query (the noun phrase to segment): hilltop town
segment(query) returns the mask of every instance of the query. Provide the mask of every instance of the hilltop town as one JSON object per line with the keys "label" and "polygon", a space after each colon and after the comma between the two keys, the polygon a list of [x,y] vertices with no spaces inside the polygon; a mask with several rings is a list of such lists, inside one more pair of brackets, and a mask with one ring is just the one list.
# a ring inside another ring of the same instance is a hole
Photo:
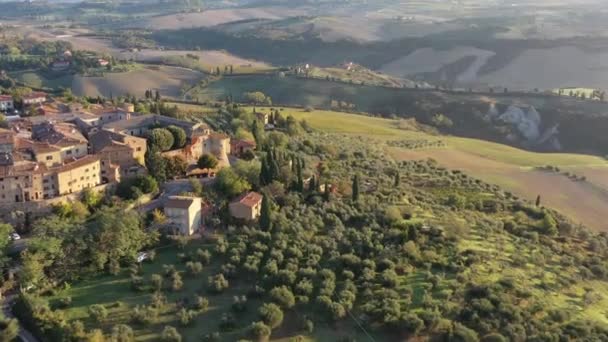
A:
{"label": "hilltop town", "polygon": [[[214,177],[219,169],[230,166],[230,159],[256,148],[254,141],[234,140],[232,154],[230,136],[213,131],[205,123],[185,121],[162,115],[136,113],[132,104],[126,103],[116,106],[109,103],[91,105],[86,108],[77,103],[64,103],[40,92],[33,92],[22,97],[24,107],[42,115],[32,116],[9,116],[0,132],[0,200],[2,215],[17,210],[41,214],[51,209],[50,205],[78,198],[83,191],[89,189],[101,192],[131,178],[148,174],[145,158],[148,151],[148,139],[153,131],[175,134],[173,146],[164,147],[160,153],[161,157],[175,161],[185,169],[171,178],[188,177],[205,178]],[[3,96],[1,100],[5,111],[10,113],[14,107],[12,96]],[[211,156],[214,164],[202,169],[196,164],[204,156]]]}

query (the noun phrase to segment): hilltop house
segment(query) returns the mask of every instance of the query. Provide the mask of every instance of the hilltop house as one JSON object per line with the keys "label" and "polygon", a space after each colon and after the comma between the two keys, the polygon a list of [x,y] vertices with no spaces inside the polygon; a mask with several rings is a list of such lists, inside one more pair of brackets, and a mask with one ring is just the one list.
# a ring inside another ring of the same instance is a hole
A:
{"label": "hilltop house", "polygon": [[263,197],[262,195],[256,192],[250,192],[242,195],[238,198],[229,204],[229,209],[231,216],[238,219],[247,220],[254,220],[260,216],[261,212],[261,205]]}
{"label": "hilltop house", "polygon": [[32,93],[24,95],[22,97],[23,102],[24,106],[29,106],[37,104],[41,104],[47,101],[47,94],[43,92],[32,92]]}
{"label": "hilltop house", "polygon": [[255,141],[243,140],[240,139],[236,140],[232,140],[231,142],[231,146],[230,150],[232,154],[238,157],[242,157],[245,153],[254,151],[256,147],[256,145]]}
{"label": "hilltop house", "polygon": [[8,95],[0,95],[0,111],[6,112],[14,109],[14,104],[12,96]]}
{"label": "hilltop house", "polygon": [[170,225],[176,229],[181,235],[190,236],[199,231],[202,223],[202,199],[197,197],[173,196],[165,203],[164,212]]}

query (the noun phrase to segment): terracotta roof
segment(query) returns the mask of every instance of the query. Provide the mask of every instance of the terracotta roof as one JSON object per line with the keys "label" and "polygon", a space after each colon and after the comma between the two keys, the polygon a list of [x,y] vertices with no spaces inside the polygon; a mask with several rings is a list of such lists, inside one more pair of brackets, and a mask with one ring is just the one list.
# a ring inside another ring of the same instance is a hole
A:
{"label": "terracotta roof", "polygon": [[60,149],[49,144],[30,140],[25,138],[17,137],[15,140],[15,150],[28,150],[37,153],[53,152],[60,151]]}
{"label": "terracotta roof", "polygon": [[0,101],[12,101],[13,99],[14,98],[10,95],[0,95]]}
{"label": "terracotta roof", "polygon": [[213,133],[209,134],[209,137],[213,139],[223,140],[226,139],[230,139],[230,136],[226,134],[222,133]]}
{"label": "terracotta roof", "polygon": [[234,201],[231,203],[239,203],[249,207],[252,207],[256,205],[262,201],[263,197],[262,195],[256,192],[250,192],[242,195]]}
{"label": "terracotta roof", "polygon": [[26,161],[27,162],[20,162],[13,164],[15,165],[10,165],[0,166],[0,177],[12,176],[29,175],[33,173],[41,173],[46,171],[46,167],[42,164],[39,163]]}
{"label": "terracotta roof", "polygon": [[14,143],[14,139],[15,133],[10,130],[2,129],[0,129],[0,144],[12,144]]}
{"label": "terracotta roof", "polygon": [[66,123],[52,123],[47,121],[32,127],[32,138],[37,141],[47,143],[51,145],[70,146],[79,143],[88,143],[85,137],[80,132],[75,125]]}
{"label": "terracotta roof", "polygon": [[29,99],[33,99],[46,98],[47,96],[47,94],[43,92],[32,92],[29,94],[23,95],[22,98],[26,100]]}
{"label": "terracotta roof", "polygon": [[187,209],[191,207],[195,202],[196,198],[191,197],[177,196],[173,196],[169,198],[169,199],[165,204],[165,208]]}
{"label": "terracotta roof", "polygon": [[95,155],[88,155],[86,156],[81,158],[76,160],[77,159],[72,159],[72,161],[63,164],[63,165],[51,168],[53,170],[59,172],[64,172],[72,170],[100,161],[99,157]]}
{"label": "terracotta roof", "polygon": [[236,147],[246,147],[255,148],[256,146],[256,145],[255,141],[243,140],[232,140],[231,142],[231,146]]}

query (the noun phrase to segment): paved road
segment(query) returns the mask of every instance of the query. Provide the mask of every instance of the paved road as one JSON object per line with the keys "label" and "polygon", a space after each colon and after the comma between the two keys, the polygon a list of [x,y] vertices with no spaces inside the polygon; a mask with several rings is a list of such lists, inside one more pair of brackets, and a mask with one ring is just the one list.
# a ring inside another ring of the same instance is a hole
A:
{"label": "paved road", "polygon": [[[2,310],[6,318],[16,318],[12,313],[11,309],[13,305],[16,298],[15,295],[10,295],[2,298]],[[24,328],[22,324],[18,320],[19,324],[19,338],[24,342],[38,342],[38,339],[30,332]]]}

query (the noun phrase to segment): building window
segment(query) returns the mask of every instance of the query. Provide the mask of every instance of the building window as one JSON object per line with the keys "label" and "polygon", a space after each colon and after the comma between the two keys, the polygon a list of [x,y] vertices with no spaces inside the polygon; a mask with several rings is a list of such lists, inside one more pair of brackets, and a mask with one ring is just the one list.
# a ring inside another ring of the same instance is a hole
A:
{"label": "building window", "polygon": [[72,150],[70,150],[66,151],[67,156],[68,155],[71,155],[72,154]]}
{"label": "building window", "polygon": [[53,156],[51,155],[47,156],[46,155],[46,160],[52,160],[53,158]]}
{"label": "building window", "polygon": [[136,150],[137,152],[141,152],[142,150],[142,148],[141,147],[137,147]]}

